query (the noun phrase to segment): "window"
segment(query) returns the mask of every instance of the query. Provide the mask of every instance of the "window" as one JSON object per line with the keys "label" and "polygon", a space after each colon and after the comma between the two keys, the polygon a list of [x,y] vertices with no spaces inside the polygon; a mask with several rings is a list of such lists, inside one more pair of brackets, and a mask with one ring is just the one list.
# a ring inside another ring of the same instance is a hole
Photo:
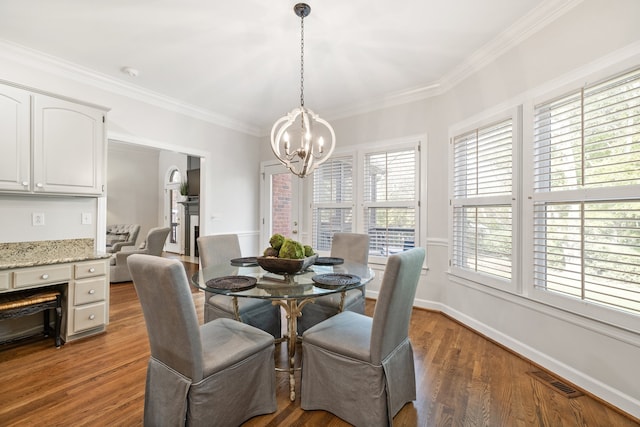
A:
{"label": "window", "polygon": [[[367,233],[370,237],[370,261],[374,262],[394,253],[406,250],[419,244],[418,239],[419,197],[420,193],[419,178],[419,143],[404,144],[399,145],[360,149],[349,155],[336,155],[316,169],[313,175],[312,220],[312,246],[319,250],[330,251],[332,235],[336,232],[350,232]],[[355,172],[354,164],[358,164],[359,173]],[[355,210],[356,202],[361,209]]]}
{"label": "window", "polygon": [[492,124],[477,128],[453,137],[452,141],[453,177],[452,200],[452,243],[451,264],[454,269],[459,269],[467,273],[481,273],[503,281],[512,280],[513,226],[513,169],[514,121],[511,117]]}
{"label": "window", "polygon": [[333,233],[338,232],[354,232],[353,213],[353,156],[338,157],[334,156],[318,167],[313,175],[312,230],[313,235],[312,246],[318,250],[330,250]]}
{"label": "window", "polygon": [[640,69],[581,89],[535,107],[534,127],[533,180],[534,184],[533,211],[534,287],[539,290],[639,314],[640,310]]}
{"label": "window", "polygon": [[394,253],[401,252],[415,246],[416,236],[418,187],[417,182],[418,159],[417,150],[410,148],[391,151],[372,152],[364,154],[364,170],[363,209],[364,227],[370,238],[370,254],[386,257]]}

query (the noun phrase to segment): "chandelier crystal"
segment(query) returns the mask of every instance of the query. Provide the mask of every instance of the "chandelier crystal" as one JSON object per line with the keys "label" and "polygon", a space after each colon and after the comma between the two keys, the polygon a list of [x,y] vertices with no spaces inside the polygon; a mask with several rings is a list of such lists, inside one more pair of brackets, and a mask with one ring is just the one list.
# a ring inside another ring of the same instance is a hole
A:
{"label": "chandelier crystal", "polygon": [[[335,133],[330,124],[304,105],[304,18],[309,15],[311,10],[310,6],[304,3],[294,5],[294,11],[301,20],[300,106],[292,110],[286,115],[277,120],[273,126],[271,133],[271,147],[278,160],[283,164],[294,174],[302,178],[310,174],[330,157],[335,147]],[[299,143],[297,148],[291,145]]]}

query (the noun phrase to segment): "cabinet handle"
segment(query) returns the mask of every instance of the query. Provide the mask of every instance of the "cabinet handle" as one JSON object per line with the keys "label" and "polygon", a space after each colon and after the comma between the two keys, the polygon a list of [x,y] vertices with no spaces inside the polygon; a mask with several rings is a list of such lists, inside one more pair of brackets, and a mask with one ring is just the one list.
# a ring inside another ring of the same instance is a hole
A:
{"label": "cabinet handle", "polygon": [[92,313],[89,317],[89,320],[93,320],[95,319],[95,315],[93,314]]}
{"label": "cabinet handle", "polygon": [[45,280],[49,278],[49,275],[45,273],[46,274],[42,274],[41,279]]}
{"label": "cabinet handle", "polygon": [[88,293],[91,295],[95,294],[95,290],[94,289],[90,289]]}
{"label": "cabinet handle", "polygon": [[38,183],[37,182],[36,187],[41,188],[43,188],[43,184],[42,183]]}
{"label": "cabinet handle", "polygon": [[23,180],[22,185],[26,187],[27,185],[28,187],[29,183],[28,181],[24,181]]}
{"label": "cabinet handle", "polygon": [[95,268],[91,267],[93,268],[89,268],[89,273],[93,273],[95,272]]}

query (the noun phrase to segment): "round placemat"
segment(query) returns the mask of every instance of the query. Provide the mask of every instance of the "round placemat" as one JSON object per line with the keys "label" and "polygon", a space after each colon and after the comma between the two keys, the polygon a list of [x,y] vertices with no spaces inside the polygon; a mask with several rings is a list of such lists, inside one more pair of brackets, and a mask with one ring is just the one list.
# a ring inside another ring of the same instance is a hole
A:
{"label": "round placemat", "polygon": [[350,274],[334,273],[327,273],[313,276],[312,279],[316,286],[324,288],[328,288],[332,289],[345,286],[358,284],[362,279],[358,276]]}
{"label": "round placemat", "polygon": [[319,265],[337,265],[345,263],[343,258],[333,257],[318,257],[315,262],[314,264]]}
{"label": "round placemat", "polygon": [[256,286],[257,280],[255,277],[247,276],[225,276],[208,280],[205,285],[210,288],[222,290],[239,291],[250,289]]}

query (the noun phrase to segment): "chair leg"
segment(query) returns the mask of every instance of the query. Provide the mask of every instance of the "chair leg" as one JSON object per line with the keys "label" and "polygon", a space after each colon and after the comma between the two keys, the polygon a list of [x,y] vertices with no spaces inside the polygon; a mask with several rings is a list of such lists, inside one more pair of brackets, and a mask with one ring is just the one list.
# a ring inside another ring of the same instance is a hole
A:
{"label": "chair leg", "polygon": [[62,310],[61,297],[59,294],[56,299],[55,316],[55,344],[56,348],[60,348],[61,344],[61,330]]}
{"label": "chair leg", "polygon": [[43,325],[43,336],[48,337],[51,329],[50,326],[50,321],[49,310],[48,308],[43,311],[43,318],[44,316]]}

